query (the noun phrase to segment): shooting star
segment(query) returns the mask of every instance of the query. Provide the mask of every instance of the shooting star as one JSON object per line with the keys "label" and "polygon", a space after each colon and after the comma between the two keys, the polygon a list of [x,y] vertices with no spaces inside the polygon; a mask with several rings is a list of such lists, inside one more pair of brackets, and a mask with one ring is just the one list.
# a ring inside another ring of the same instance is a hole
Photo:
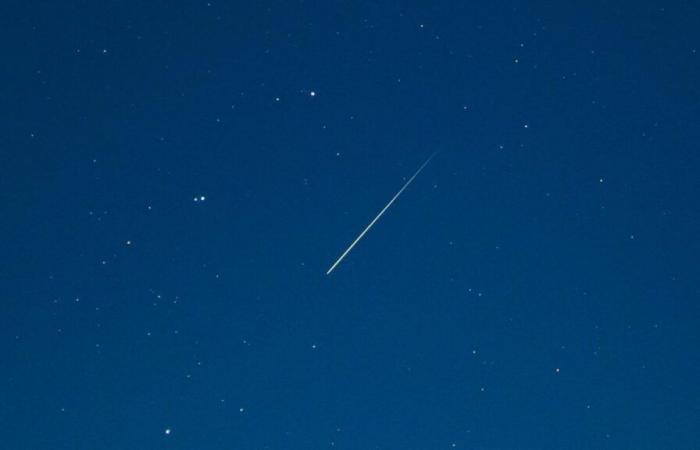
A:
{"label": "shooting star", "polygon": [[380,218],[418,175],[428,164],[437,152],[431,155],[418,169],[413,175],[393,197],[369,224],[343,253],[333,264],[326,273],[327,276],[335,269],[346,256],[363,237]]}

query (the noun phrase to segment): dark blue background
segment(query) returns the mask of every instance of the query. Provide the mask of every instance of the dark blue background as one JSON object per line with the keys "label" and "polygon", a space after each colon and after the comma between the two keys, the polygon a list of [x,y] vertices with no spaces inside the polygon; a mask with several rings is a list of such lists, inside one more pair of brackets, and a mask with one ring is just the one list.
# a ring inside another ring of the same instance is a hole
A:
{"label": "dark blue background", "polygon": [[[0,358],[0,446],[9,449],[426,449],[699,448],[699,241],[700,5],[694,2],[437,2],[7,1],[0,9]],[[433,151],[441,151],[330,277],[325,270]]]}

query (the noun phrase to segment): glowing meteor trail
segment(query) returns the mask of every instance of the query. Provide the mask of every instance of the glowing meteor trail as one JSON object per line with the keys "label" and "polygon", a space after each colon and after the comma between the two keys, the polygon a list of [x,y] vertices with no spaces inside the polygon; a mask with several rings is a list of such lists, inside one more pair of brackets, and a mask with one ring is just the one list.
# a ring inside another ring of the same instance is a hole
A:
{"label": "glowing meteor trail", "polygon": [[333,264],[326,273],[327,276],[336,268],[345,257],[387,210],[417,176],[427,165],[436,153],[433,153],[418,169],[413,175],[394,196],[352,243],[344,252]]}

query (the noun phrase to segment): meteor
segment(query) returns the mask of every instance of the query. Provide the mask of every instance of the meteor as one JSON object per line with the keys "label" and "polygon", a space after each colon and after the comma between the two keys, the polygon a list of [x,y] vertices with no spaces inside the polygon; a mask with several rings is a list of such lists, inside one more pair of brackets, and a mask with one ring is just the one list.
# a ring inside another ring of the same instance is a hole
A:
{"label": "meteor", "polygon": [[408,180],[403,186],[369,224],[350,245],[343,253],[333,264],[326,273],[327,276],[335,269],[346,256],[363,237],[380,218],[417,176],[427,165],[436,154],[436,152],[429,157]]}

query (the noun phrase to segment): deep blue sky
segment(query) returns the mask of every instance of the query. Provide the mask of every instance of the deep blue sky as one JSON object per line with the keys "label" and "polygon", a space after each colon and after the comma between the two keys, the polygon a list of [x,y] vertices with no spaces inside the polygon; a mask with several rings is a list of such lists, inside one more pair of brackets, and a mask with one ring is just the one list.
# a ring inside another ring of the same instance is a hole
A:
{"label": "deep blue sky", "polygon": [[[346,2],[105,1],[7,1],[0,8],[0,255],[0,447],[10,449],[622,449],[700,449],[699,263],[700,5],[694,2]],[[324,272],[414,171],[434,151],[440,152],[330,277]]]}

